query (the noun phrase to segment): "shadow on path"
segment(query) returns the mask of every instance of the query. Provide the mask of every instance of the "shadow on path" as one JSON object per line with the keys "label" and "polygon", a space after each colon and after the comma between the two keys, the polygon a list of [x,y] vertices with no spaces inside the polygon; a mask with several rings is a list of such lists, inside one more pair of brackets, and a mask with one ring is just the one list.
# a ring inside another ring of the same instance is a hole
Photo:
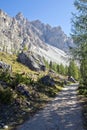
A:
{"label": "shadow on path", "polygon": [[19,130],[84,130],[83,127],[82,117],[81,113],[82,107],[81,109],[80,103],[77,97],[77,89],[78,85],[77,84],[73,84],[75,85],[65,86],[63,89],[53,101],[48,104],[45,108],[36,114],[33,118],[26,122],[17,129]]}

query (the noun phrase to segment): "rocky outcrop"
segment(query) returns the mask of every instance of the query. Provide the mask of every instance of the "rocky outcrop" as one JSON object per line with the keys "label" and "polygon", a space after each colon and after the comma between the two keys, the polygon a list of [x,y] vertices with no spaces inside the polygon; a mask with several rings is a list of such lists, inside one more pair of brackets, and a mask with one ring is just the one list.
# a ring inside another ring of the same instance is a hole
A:
{"label": "rocky outcrop", "polygon": [[38,29],[40,33],[38,35],[41,40],[48,44],[56,47],[67,52],[69,49],[70,48],[74,47],[75,46],[72,39],[68,37],[67,36],[63,31],[61,27],[60,26],[54,27],[52,27],[48,24],[45,25],[44,23],[40,23],[42,22],[38,20],[34,21],[31,22],[31,23],[34,27]]}
{"label": "rocky outcrop", "polygon": [[70,76],[68,77],[68,81],[69,81],[73,83],[76,83],[76,79],[75,81],[74,77]]}
{"label": "rocky outcrop", "polygon": [[[64,52],[62,52],[60,53],[58,49],[55,50],[54,46],[63,50],[63,51],[67,51],[71,45],[72,46],[73,46],[73,42],[72,39],[68,38],[64,33],[61,28],[62,27],[52,27],[48,24],[46,25],[38,20],[30,22],[28,19],[24,18],[23,14],[21,13],[19,13],[14,17],[13,18],[9,16],[1,10],[0,11],[0,51],[3,51],[7,53],[7,52],[12,54],[21,52],[26,49],[26,51],[31,51],[38,54],[38,55],[45,56],[43,57],[47,56],[47,58],[46,59],[50,61],[56,62],[59,64],[60,64],[63,59],[63,62],[61,63],[65,64],[66,59],[67,58],[61,55],[63,54],[60,54]],[[51,44],[52,46],[50,46]],[[64,55],[66,55],[65,53]],[[62,57],[62,60],[61,59]]]}
{"label": "rocky outcrop", "polygon": [[11,65],[8,64],[4,62],[0,61],[0,69],[4,69],[2,70],[11,72],[12,70],[12,69]]}
{"label": "rocky outcrop", "polygon": [[40,55],[29,52],[23,52],[21,53],[20,53],[18,57],[18,61],[27,66],[32,70],[37,71],[41,70],[44,71],[45,71],[45,65],[43,61],[43,59]]}
{"label": "rocky outcrop", "polygon": [[48,75],[45,76],[40,79],[40,82],[45,85],[52,86],[56,85],[55,84],[55,82],[53,78],[52,78]]}
{"label": "rocky outcrop", "polygon": [[17,91],[21,94],[25,96],[30,98],[30,94],[28,90],[28,87],[24,84],[20,84],[16,87],[16,91]]}
{"label": "rocky outcrop", "polygon": [[0,44],[0,50],[2,50],[10,52],[16,52],[22,49],[26,46],[29,50],[31,49],[32,51],[32,45],[35,45],[36,47],[40,47],[44,49],[48,49],[47,48],[46,44],[49,44],[54,46],[60,49],[65,50],[70,49],[68,48],[74,46],[72,39],[71,39],[65,34],[60,26],[55,27],[51,27],[49,24],[45,24],[38,20],[30,22],[25,18],[24,17],[22,13],[19,13],[14,17],[13,18],[9,16],[1,10],[0,11]]}

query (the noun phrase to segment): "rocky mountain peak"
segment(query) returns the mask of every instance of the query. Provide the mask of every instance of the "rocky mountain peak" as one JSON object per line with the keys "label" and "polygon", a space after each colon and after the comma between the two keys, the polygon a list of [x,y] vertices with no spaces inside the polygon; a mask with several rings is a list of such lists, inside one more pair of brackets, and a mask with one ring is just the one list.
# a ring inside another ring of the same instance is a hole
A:
{"label": "rocky mountain peak", "polygon": [[[11,17],[9,16],[1,10],[0,11],[0,50],[3,51],[11,53],[17,53],[25,49],[28,51],[32,51],[45,57],[49,60],[57,61],[59,62],[59,59],[57,60],[58,56],[61,53],[63,53],[62,51],[58,52],[59,50],[55,48],[58,48],[64,51],[67,51],[72,42],[62,30],[63,29],[59,26],[57,27],[53,27],[48,24],[45,24],[43,23],[39,20],[34,21],[30,22],[29,21],[28,19],[24,18],[23,14],[20,11],[15,17]],[[65,52],[63,56],[62,55],[62,54],[59,57],[60,58],[65,56]],[[65,62],[64,59],[63,62]],[[54,45],[54,49],[53,47]]]}
{"label": "rocky mountain peak", "polygon": [[9,15],[6,14],[8,13],[6,13],[2,10],[0,8],[0,18],[6,20],[4,19],[9,18]]}
{"label": "rocky mountain peak", "polygon": [[0,16],[2,16],[6,14],[7,13],[2,12],[4,11],[0,9]]}
{"label": "rocky mountain peak", "polygon": [[24,17],[22,13],[20,12],[14,17],[18,20],[24,20]]}
{"label": "rocky mountain peak", "polygon": [[25,24],[26,24],[26,20],[24,16],[20,11],[15,17],[15,18],[18,22],[18,23],[22,25]]}

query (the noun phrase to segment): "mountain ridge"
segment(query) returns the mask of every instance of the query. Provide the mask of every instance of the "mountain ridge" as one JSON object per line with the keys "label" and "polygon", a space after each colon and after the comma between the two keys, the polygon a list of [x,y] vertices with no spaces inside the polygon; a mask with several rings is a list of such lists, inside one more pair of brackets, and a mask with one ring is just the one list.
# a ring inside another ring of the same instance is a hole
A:
{"label": "mountain ridge", "polygon": [[[65,42],[68,38],[64,33],[61,28],[62,27],[52,27],[48,24],[46,24],[46,25],[38,20],[30,22],[29,20],[24,17],[22,13],[18,13],[15,17],[11,17],[5,13],[1,10],[0,11],[0,45],[0,49],[1,51],[5,51],[11,53],[17,53],[23,50],[24,50],[25,47],[27,51],[32,51],[41,55],[46,57],[46,59],[52,60],[52,61],[56,62],[61,63],[61,61],[66,62],[67,64],[68,55],[67,57],[65,53],[65,61],[64,61],[64,57],[61,56],[63,55],[58,53],[58,52],[60,48],[63,52],[64,51],[68,52],[70,45],[69,47],[69,43],[72,47],[73,45],[73,44],[72,40],[69,39],[68,42]],[[52,54],[49,56],[50,50]],[[51,55],[53,55],[54,58],[51,58]],[[55,48],[56,46],[58,49]],[[70,43],[69,41],[70,40]],[[54,47],[53,46],[54,44]],[[43,55],[42,54],[43,52]]]}

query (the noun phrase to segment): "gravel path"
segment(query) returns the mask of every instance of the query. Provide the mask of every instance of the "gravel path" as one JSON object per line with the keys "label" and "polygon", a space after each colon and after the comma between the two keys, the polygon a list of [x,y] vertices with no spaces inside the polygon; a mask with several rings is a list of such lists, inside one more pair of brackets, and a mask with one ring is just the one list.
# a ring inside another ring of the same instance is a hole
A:
{"label": "gravel path", "polygon": [[81,116],[82,116],[81,113],[81,108],[80,103],[77,98],[77,91],[76,93],[77,87],[79,85],[73,84],[75,85],[65,86],[63,89],[54,100],[47,105],[44,109],[39,112],[32,118],[28,121],[23,124],[24,125],[19,126],[18,130],[84,130],[83,127],[82,119]]}

